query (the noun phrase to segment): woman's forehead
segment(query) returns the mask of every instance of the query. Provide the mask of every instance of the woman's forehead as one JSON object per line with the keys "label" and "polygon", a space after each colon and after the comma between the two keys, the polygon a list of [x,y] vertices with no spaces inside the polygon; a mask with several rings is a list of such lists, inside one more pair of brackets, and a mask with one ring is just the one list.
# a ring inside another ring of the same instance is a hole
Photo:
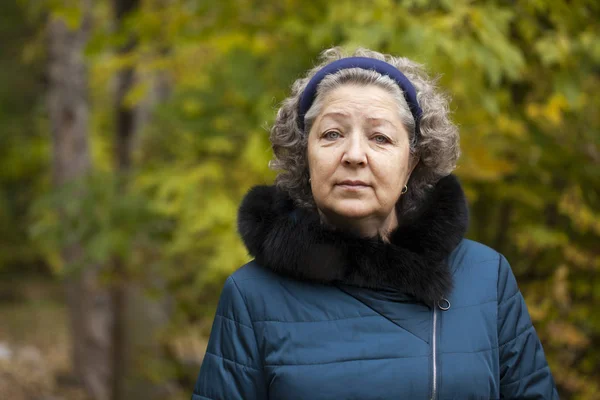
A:
{"label": "woman's forehead", "polygon": [[[394,113],[385,111],[383,112],[377,112],[377,110],[370,112],[372,110],[361,110],[360,115],[362,120],[367,123],[374,126],[389,125],[395,126],[394,120],[398,119]],[[354,112],[345,110],[325,110],[321,116],[321,121],[326,122],[330,120],[336,122],[346,122],[358,114]]]}
{"label": "woman's forehead", "polygon": [[320,115],[321,119],[325,118],[330,119],[343,119],[353,116],[360,115],[372,123],[378,123],[392,119],[394,120],[398,118],[397,113],[398,105],[394,96],[385,90],[376,86],[362,87],[353,87],[343,86],[338,88],[334,89],[323,98],[322,109]]}
{"label": "woman's forehead", "polygon": [[393,96],[388,90],[377,85],[371,84],[360,84],[351,82],[349,83],[345,83],[330,89],[325,93],[319,95],[319,97],[330,98],[346,97],[348,96],[353,97],[357,96],[368,97],[377,97],[386,98],[392,100]]}

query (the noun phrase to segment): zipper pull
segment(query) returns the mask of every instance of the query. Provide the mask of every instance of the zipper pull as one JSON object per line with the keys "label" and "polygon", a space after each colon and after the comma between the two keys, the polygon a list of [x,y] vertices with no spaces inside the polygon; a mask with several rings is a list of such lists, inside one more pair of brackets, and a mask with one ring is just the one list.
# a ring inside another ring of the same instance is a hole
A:
{"label": "zipper pull", "polygon": [[438,308],[444,311],[447,311],[449,308],[450,310],[451,305],[448,299],[444,298],[441,298],[443,299],[437,301],[437,304]]}

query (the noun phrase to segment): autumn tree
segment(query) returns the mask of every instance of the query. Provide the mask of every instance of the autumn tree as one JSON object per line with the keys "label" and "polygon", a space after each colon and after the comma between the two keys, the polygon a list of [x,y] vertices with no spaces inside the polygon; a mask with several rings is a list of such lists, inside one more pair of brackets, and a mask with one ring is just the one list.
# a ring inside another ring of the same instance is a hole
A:
{"label": "autumn tree", "polygon": [[[206,335],[224,277],[249,258],[236,233],[235,220],[240,199],[253,184],[271,183],[275,174],[266,167],[271,155],[267,129],[281,100],[288,94],[290,84],[314,63],[320,51],[336,44],[350,50],[359,46],[408,57],[425,64],[452,99],[451,107],[460,129],[463,155],[457,170],[469,198],[472,224],[468,236],[496,248],[510,259],[564,399],[593,399],[598,391],[600,320],[597,315],[600,225],[600,121],[598,116],[600,80],[600,4],[594,0],[504,1],[363,0],[266,2],[239,0],[212,2],[176,0],[141,2],[114,27],[115,3],[100,0],[93,5],[94,27],[82,61],[88,63],[91,98],[88,138],[93,150],[78,156],[94,161],[95,179],[75,201],[84,212],[67,215],[59,227],[49,217],[37,219],[38,238],[49,263],[67,238],[75,238],[88,265],[119,265],[106,279],[110,282],[125,273],[128,281],[170,301],[170,324],[156,339],[168,355],[145,364],[148,379],[180,382],[183,392],[192,385],[203,350],[202,335]],[[169,96],[148,107],[148,101],[158,95],[157,75],[167,79]],[[135,112],[150,123],[132,129]],[[127,184],[121,187],[113,179],[126,170]],[[86,229],[69,229],[75,219]]]}

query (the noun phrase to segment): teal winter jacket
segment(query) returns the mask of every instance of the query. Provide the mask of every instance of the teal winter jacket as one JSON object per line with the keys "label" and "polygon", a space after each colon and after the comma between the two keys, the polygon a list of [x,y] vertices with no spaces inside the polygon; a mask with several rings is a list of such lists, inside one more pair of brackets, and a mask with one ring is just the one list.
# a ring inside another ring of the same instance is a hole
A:
{"label": "teal winter jacket", "polygon": [[411,216],[390,235],[389,242],[376,238],[362,238],[324,227],[315,211],[296,207],[291,199],[273,187],[257,187],[246,196],[239,213],[239,231],[254,259],[229,277],[222,291],[205,357],[191,400],[255,400],[410,399],[558,399],[556,388],[541,345],[508,262],[502,255],[483,245],[463,238],[468,220],[464,196],[457,180],[449,175],[439,182],[418,214]]}

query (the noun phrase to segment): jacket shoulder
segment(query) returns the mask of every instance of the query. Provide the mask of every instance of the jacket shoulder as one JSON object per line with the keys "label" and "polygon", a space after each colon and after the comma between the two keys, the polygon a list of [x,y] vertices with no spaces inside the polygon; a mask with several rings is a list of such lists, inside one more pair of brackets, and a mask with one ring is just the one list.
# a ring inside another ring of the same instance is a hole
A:
{"label": "jacket shoulder", "polygon": [[[303,281],[274,272],[262,266],[254,260],[239,268],[228,278],[237,288],[253,321],[311,322],[351,316],[356,316],[356,305],[354,300],[332,285]],[[334,313],[328,305],[334,303],[340,305]]]}
{"label": "jacket shoulder", "polygon": [[264,268],[254,261],[251,261],[238,269],[228,277],[222,290],[217,313],[219,313],[219,309],[224,308],[223,304],[228,305],[231,310],[229,312],[234,314],[241,311],[246,315],[248,325],[252,325],[253,321],[263,319],[266,308],[265,306],[267,297],[277,297],[280,285],[279,281],[284,278]]}
{"label": "jacket shoulder", "polygon": [[508,260],[503,255],[494,249],[483,244],[472,240],[464,239],[451,255],[451,264],[455,269],[457,264],[461,264],[477,268],[479,270],[488,270],[497,277],[500,287],[503,279],[511,278],[515,280]]}
{"label": "jacket shoulder", "polygon": [[253,260],[243,265],[230,275],[229,279],[233,281],[244,296],[249,295],[255,290],[260,289],[266,289],[275,287],[281,285],[281,282],[289,279],[272,271],[260,265],[255,261]]}
{"label": "jacket shoulder", "polygon": [[450,256],[450,265],[463,264],[468,264],[472,265],[479,264],[487,264],[495,266],[497,268],[502,257],[502,255],[494,249],[483,244],[469,239],[463,239]]}
{"label": "jacket shoulder", "polygon": [[450,256],[449,262],[453,275],[454,284],[453,297],[457,306],[468,306],[476,304],[483,304],[498,300],[498,289],[499,279],[504,258],[499,252],[483,244],[464,238]]}

